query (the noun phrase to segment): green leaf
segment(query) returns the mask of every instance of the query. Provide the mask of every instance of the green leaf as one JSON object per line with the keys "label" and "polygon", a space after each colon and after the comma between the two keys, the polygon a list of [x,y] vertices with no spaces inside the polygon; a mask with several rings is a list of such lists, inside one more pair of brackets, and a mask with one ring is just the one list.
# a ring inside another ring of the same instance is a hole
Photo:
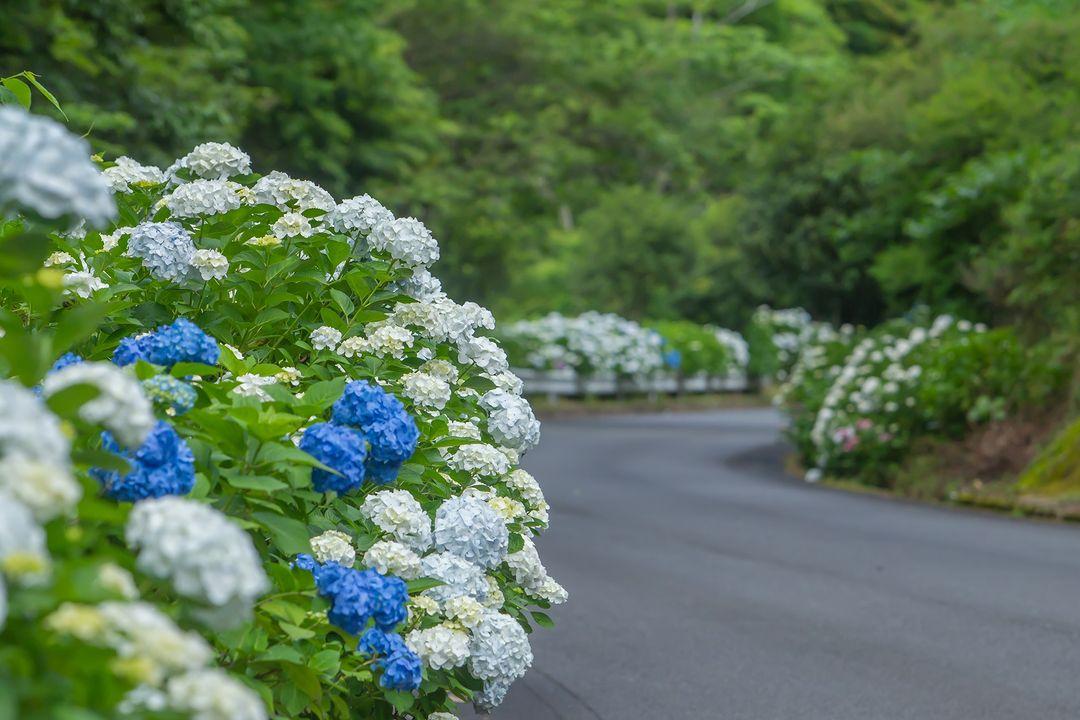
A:
{"label": "green leaf", "polygon": [[331,380],[314,383],[305,391],[301,401],[305,407],[313,407],[324,410],[334,403],[342,395],[346,382],[345,376],[341,376]]}
{"label": "green leaf", "polygon": [[265,652],[255,658],[259,662],[284,662],[304,666],[304,659],[302,654],[298,650],[288,645],[278,644],[271,647]]}
{"label": "green leaf", "polygon": [[34,72],[27,71],[23,71],[22,76],[47,99],[67,122],[68,118],[62,108],[55,96],[38,80]]}
{"label": "green leaf", "polygon": [[32,95],[30,87],[24,82],[15,77],[7,77],[0,82],[9,90],[14,94],[19,104],[28,110],[31,107]]}
{"label": "green leaf", "polygon": [[63,417],[75,419],[81,406],[100,395],[100,389],[94,385],[86,384],[76,384],[59,390],[47,398],[46,403],[53,412]]}
{"label": "green leaf", "polygon": [[554,621],[545,613],[537,611],[532,611],[531,614],[533,620],[541,627],[551,628],[555,626]]}
{"label": "green leaf", "polygon": [[329,291],[332,298],[345,315],[351,315],[355,307],[351,299],[343,292],[339,290],[332,288]]}
{"label": "green leaf", "polygon": [[277,515],[267,512],[257,512],[252,515],[269,533],[275,545],[287,556],[311,552],[308,529],[304,523],[294,519]]}
{"label": "green leaf", "polygon": [[202,376],[215,376],[221,372],[221,369],[216,366],[193,362],[179,362],[174,365],[170,373],[173,377],[180,378],[197,375]]}
{"label": "green leaf", "polygon": [[433,578],[418,578],[407,581],[406,586],[410,595],[418,594],[428,589],[440,586],[445,584],[444,582]]}
{"label": "green leaf", "polygon": [[414,696],[410,693],[392,690],[384,690],[384,698],[396,708],[398,712],[403,713],[407,712],[413,705],[415,700]]}
{"label": "green leaf", "polygon": [[237,476],[231,476],[223,474],[224,478],[229,485],[238,489],[251,490],[266,492],[271,492],[287,488],[288,484],[270,476],[262,475],[257,475],[247,476],[243,475]]}
{"label": "green leaf", "polygon": [[313,655],[309,662],[309,667],[313,670],[322,674],[335,675],[339,671],[340,665],[340,655],[339,651],[332,649],[325,649]]}
{"label": "green leaf", "polygon": [[113,308],[109,303],[88,302],[76,306],[62,314],[57,324],[52,343],[53,359],[57,358],[77,344],[94,333]]}
{"label": "green leaf", "polygon": [[524,539],[520,534],[512,533],[509,538],[508,553],[512,554],[521,551],[524,546]]}

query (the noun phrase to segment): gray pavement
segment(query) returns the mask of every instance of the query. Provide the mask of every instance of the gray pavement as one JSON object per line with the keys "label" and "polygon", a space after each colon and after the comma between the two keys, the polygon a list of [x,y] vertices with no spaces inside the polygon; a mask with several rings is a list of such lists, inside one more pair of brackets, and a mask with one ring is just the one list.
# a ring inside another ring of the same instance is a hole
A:
{"label": "gray pavement", "polygon": [[1080,717],[1080,529],[852,494],[805,484],[782,473],[781,417],[770,410],[734,410],[707,413],[593,418],[546,422],[541,446],[530,453],[525,465],[541,481],[552,507],[552,530],[537,543],[546,566],[571,591],[570,603],[552,611],[558,627],[533,633],[535,665],[494,715],[498,720],[635,720],[639,719],[806,720],[1074,720]]}

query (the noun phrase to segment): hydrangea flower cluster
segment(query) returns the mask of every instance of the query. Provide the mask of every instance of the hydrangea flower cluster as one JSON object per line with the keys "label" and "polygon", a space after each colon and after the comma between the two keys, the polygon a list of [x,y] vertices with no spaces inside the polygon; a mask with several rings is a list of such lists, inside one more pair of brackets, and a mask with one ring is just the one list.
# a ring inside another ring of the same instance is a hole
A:
{"label": "hydrangea flower cluster", "polygon": [[115,470],[96,468],[91,471],[92,476],[100,482],[106,496],[115,500],[132,502],[169,495],[185,495],[191,491],[195,483],[194,457],[187,444],[167,422],[157,421],[143,443],[133,451],[123,446],[107,431],[102,434],[103,448],[128,462],[131,469],[125,473]]}
{"label": "hydrangea flower cluster", "polygon": [[98,395],[82,405],[79,411],[80,417],[87,422],[105,427],[113,437],[126,447],[136,447],[141,446],[156,424],[151,405],[137,380],[131,375],[112,364],[91,362],[67,363],[59,369],[53,370],[45,379],[42,386],[43,396],[48,398],[68,388],[80,385],[88,385],[98,391]]}
{"label": "hydrangea flower cluster", "polygon": [[122,340],[113,355],[112,362],[122,367],[142,360],[168,369],[179,362],[189,362],[215,365],[220,357],[220,349],[216,341],[187,319],[179,318],[171,324],[160,326],[151,332]]}
{"label": "hydrangea flower cluster", "polygon": [[177,222],[145,222],[132,228],[128,235],[127,252],[129,256],[141,259],[143,265],[156,279],[178,283],[184,282],[191,274],[192,261],[196,252],[196,248],[189,232]]}
{"label": "hydrangea flower cluster", "polygon": [[219,511],[196,501],[170,497],[141,502],[136,505],[129,518],[125,533],[129,546],[138,551],[137,566],[151,576],[169,580],[178,594],[209,606],[209,611],[203,615],[219,626],[229,627],[244,621],[250,614],[252,603],[270,587],[260,557],[248,535]]}
{"label": "hydrangea flower cluster", "polygon": [[143,165],[126,156],[120,156],[115,160],[113,165],[102,172],[108,183],[113,193],[129,193],[133,191],[131,186],[147,188],[159,185],[165,182],[165,174],[157,167]]}
{"label": "hydrangea flower cluster", "polygon": [[142,389],[146,396],[156,405],[163,407],[168,415],[182,415],[193,408],[197,400],[197,392],[192,385],[177,378],[167,375],[158,375],[142,381]]}
{"label": "hydrangea flower cluster", "polygon": [[387,484],[396,478],[402,464],[412,456],[420,434],[415,422],[397,398],[376,385],[362,381],[352,381],[347,384],[341,397],[334,403],[332,417],[334,423],[354,428],[362,432],[369,445],[369,455],[366,464],[367,476],[376,484]]}
{"label": "hydrangea flower cluster", "polygon": [[33,115],[19,107],[4,104],[0,109],[0,215],[6,216],[14,210],[26,210],[48,219],[66,218],[86,221],[94,226],[101,226],[116,215],[116,206],[111,194],[108,181],[91,162],[90,146],[85,140],[70,133],[58,122],[39,115]]}

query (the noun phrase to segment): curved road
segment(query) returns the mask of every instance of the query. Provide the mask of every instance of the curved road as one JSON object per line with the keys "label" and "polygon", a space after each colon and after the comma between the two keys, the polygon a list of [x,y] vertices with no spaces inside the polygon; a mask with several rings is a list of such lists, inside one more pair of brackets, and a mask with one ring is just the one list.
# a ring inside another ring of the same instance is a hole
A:
{"label": "curved road", "polygon": [[781,417],[769,409],[689,414],[593,418],[545,422],[543,443],[525,464],[541,480],[552,506],[552,531],[538,542],[547,568],[571,591],[570,603],[552,611],[559,626],[533,634],[536,664],[494,715],[498,720],[713,720],[1075,720],[1080,717],[1080,529],[918,505],[809,486],[782,473]]}

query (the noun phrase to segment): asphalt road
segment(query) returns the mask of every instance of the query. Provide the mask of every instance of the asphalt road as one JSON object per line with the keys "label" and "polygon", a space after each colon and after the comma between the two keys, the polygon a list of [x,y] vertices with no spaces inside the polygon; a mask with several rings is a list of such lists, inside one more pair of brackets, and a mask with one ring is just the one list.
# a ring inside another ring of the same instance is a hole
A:
{"label": "asphalt road", "polygon": [[552,530],[538,542],[545,565],[570,590],[570,603],[552,611],[558,627],[533,634],[535,665],[495,713],[497,720],[709,720],[1075,720],[1080,717],[1080,529],[851,494],[806,484],[783,474],[779,416],[770,410],[736,410],[694,414],[595,418],[545,423],[543,440],[525,464],[541,481],[552,507]]}

